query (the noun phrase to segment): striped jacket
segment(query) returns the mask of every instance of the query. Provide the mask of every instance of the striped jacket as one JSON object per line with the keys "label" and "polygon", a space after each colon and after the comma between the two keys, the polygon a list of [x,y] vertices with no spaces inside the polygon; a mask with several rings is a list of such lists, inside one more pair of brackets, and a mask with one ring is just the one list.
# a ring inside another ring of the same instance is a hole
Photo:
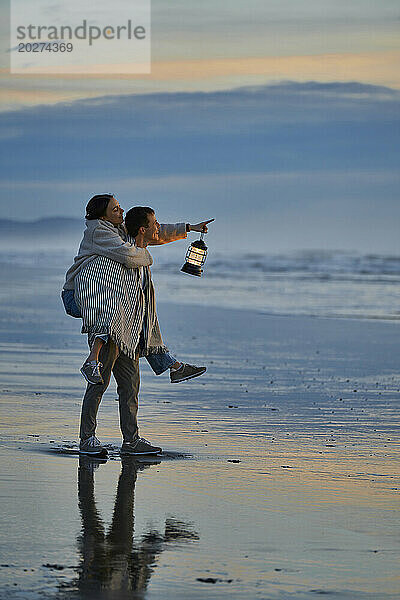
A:
{"label": "striped jacket", "polygon": [[141,356],[169,351],[164,345],[161,335],[156,312],[155,294],[149,266],[135,269],[128,268],[122,264],[103,256],[98,256],[81,269],[75,279],[75,296],[77,303],[81,310],[83,322],[82,333],[88,333],[90,346],[94,340],[96,334],[108,334],[122,352],[133,358],[138,350]]}
{"label": "striped jacket", "polygon": [[[122,264],[129,268],[134,268],[144,266],[150,266],[153,262],[150,254],[146,248],[138,248],[129,239],[124,225],[116,227],[107,221],[96,219],[94,220],[86,220],[86,229],[77,254],[74,259],[73,265],[68,269],[63,289],[65,290],[74,289],[74,280],[81,269],[98,256],[105,256]],[[187,238],[185,222],[175,224],[162,224],[160,228],[160,238],[158,244],[162,244],[177,240]]]}

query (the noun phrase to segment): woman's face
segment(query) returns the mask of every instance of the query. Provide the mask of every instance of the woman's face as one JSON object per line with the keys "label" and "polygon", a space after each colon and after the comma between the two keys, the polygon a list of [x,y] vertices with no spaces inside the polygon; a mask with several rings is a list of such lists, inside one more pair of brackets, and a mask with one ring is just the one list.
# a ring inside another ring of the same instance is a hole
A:
{"label": "woman's face", "polygon": [[123,221],[123,215],[124,211],[120,206],[118,201],[113,197],[109,201],[105,215],[101,219],[109,222],[116,226],[121,224]]}

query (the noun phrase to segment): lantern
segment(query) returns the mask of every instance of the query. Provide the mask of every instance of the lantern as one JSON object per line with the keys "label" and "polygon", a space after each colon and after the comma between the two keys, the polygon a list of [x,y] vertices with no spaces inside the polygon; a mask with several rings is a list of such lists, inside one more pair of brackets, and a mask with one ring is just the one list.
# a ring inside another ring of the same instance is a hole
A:
{"label": "lantern", "polygon": [[181,269],[182,272],[193,275],[201,277],[202,271],[201,267],[204,263],[206,259],[207,253],[207,247],[203,240],[204,233],[201,233],[200,239],[193,242],[188,249],[186,255],[185,259],[185,263]]}

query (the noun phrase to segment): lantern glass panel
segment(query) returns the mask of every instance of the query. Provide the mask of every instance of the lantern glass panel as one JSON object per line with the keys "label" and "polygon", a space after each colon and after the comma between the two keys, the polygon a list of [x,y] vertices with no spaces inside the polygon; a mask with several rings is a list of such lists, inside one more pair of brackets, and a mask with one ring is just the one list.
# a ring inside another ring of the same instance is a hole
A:
{"label": "lantern glass panel", "polygon": [[190,246],[187,252],[186,259],[186,261],[192,264],[201,266],[203,263],[205,259],[206,255],[206,251],[202,249],[192,246]]}

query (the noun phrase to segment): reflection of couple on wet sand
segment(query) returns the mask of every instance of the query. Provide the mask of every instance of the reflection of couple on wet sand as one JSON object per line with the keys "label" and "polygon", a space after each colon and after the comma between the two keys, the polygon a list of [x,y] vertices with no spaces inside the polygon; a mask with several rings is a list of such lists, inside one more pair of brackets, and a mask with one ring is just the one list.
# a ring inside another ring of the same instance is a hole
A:
{"label": "reflection of couple on wet sand", "polygon": [[95,435],[97,423],[96,417],[101,400],[113,374],[116,380],[119,404],[120,424],[123,440],[120,454],[157,454],[163,450],[139,436],[137,417],[140,378],[139,371],[139,357],[145,356],[156,375],[169,370],[171,383],[186,381],[203,374],[207,368],[183,363],[170,354],[162,339],[156,312],[155,295],[150,269],[152,258],[147,249],[148,245],[159,245],[186,238],[188,231],[207,231],[208,220],[194,225],[182,223],[171,225],[159,225],[153,209],[146,207],[135,207],[128,211],[124,223],[123,212],[117,200],[110,194],[93,196],[86,208],[86,230],[74,263],[67,273],[62,296],[67,313],[83,319],[82,333],[87,333],[90,352],[81,370],[88,383],[82,406],[80,433],[80,453],[92,455],[105,454],[105,450]]}
{"label": "reflection of couple on wet sand", "polygon": [[78,474],[78,500],[82,523],[82,530],[78,540],[78,548],[81,555],[78,578],[73,583],[73,587],[78,589],[82,598],[110,598],[121,599],[138,597],[131,592],[137,592],[139,596],[146,590],[155,566],[156,559],[169,544],[199,540],[198,534],[192,530],[190,526],[173,518],[166,518],[163,534],[153,528],[144,533],[139,541],[134,541],[134,494],[138,470],[151,466],[138,463],[133,457],[122,457],[122,466],[119,478],[112,519],[107,533],[96,506],[93,470],[99,465],[98,461],[86,456],[81,456]]}

